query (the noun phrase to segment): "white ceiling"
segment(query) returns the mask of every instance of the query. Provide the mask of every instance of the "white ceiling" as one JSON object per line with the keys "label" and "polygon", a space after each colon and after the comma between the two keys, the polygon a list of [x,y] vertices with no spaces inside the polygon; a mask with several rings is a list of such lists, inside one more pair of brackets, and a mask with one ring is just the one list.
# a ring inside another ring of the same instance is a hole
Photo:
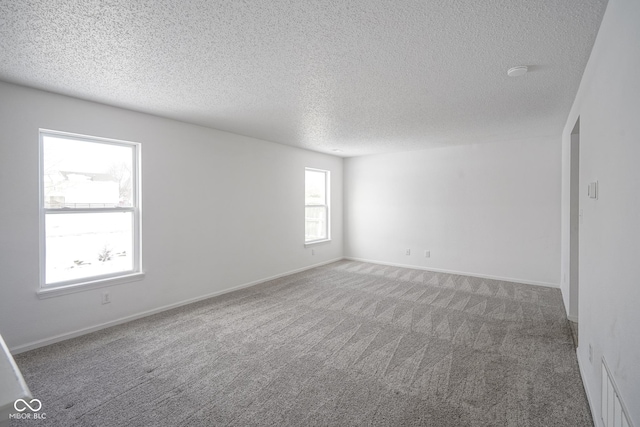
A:
{"label": "white ceiling", "polygon": [[[426,148],[444,145],[560,135],[580,81],[606,5],[606,0],[341,0],[323,1],[267,0],[138,0],[0,0],[0,80],[168,117],[249,136],[324,152],[339,149],[347,156]],[[514,65],[529,65],[531,71],[521,78],[508,78],[505,70]]]}

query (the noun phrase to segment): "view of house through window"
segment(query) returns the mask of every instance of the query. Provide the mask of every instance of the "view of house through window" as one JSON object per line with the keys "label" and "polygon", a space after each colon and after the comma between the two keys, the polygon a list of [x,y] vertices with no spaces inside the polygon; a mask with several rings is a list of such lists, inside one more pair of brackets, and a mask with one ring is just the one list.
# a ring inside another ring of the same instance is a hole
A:
{"label": "view of house through window", "polygon": [[55,132],[41,131],[41,177],[44,244],[44,286],[54,286],[79,283],[94,279],[115,277],[140,271],[139,254],[139,197],[138,166],[139,144],[64,134]]}
{"label": "view of house through window", "polygon": [[325,240],[329,240],[329,208],[328,203],[329,171],[306,168],[305,171],[305,243]]}

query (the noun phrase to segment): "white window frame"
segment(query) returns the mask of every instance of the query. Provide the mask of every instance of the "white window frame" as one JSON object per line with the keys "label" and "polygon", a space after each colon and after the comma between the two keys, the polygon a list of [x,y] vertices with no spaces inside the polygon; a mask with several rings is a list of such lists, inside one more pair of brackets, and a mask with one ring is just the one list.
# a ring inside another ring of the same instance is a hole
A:
{"label": "white window frame", "polygon": [[[37,294],[39,298],[45,298],[140,280],[144,279],[144,274],[142,270],[141,211],[141,143],[44,129],[39,129],[39,227],[40,249],[40,285]],[[132,207],[71,208],[73,209],[45,208],[44,195],[44,140],[46,136],[53,137],[58,137],[90,143],[108,144],[133,148],[132,173],[134,180],[132,187]],[[45,220],[47,215],[58,214],[93,213],[111,213],[114,212],[131,212],[133,216],[133,270],[80,278],[46,285],[46,235]]]}
{"label": "white window frame", "polygon": [[[306,229],[305,231],[305,246],[310,245],[327,242],[331,241],[331,221],[330,198],[330,171],[328,170],[306,167],[305,168],[305,219],[304,223],[306,228],[306,207],[324,207],[326,211],[326,238],[306,241]],[[306,204],[306,171],[321,172],[325,174],[325,204],[314,204],[310,205]]]}

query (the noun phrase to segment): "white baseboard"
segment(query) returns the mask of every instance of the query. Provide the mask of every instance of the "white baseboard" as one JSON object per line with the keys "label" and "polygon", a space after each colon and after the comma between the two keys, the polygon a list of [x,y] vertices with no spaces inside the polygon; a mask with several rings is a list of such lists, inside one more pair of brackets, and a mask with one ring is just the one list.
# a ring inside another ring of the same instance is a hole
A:
{"label": "white baseboard", "polygon": [[587,377],[585,376],[579,353],[577,353],[577,359],[580,373],[583,385],[587,398],[591,412],[595,427],[604,427],[603,423],[599,415],[595,410],[595,402],[594,397],[591,392],[591,389],[587,380]]}
{"label": "white baseboard", "polygon": [[357,261],[390,266],[405,268],[422,270],[434,272],[452,274],[475,277],[496,280],[525,284],[555,288],[560,288],[560,284],[535,281],[513,278],[480,274],[468,272],[442,269],[420,266],[395,263],[352,257],[343,257],[347,260]]}
{"label": "white baseboard", "polygon": [[103,329],[132,321],[155,314],[214,297],[217,296],[253,286],[286,276],[342,260],[344,258],[337,258],[290,271],[239,285],[219,291],[156,308],[89,327],[43,339],[10,348],[10,352],[14,355],[41,347],[49,345],[83,335]]}
{"label": "white baseboard", "polygon": [[567,319],[573,322],[577,323],[578,321],[578,316],[571,315],[567,315]]}

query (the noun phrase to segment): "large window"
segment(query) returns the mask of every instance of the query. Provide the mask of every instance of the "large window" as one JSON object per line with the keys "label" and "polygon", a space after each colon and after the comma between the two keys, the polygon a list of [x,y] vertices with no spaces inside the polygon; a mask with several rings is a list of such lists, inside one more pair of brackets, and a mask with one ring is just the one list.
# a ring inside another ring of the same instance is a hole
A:
{"label": "large window", "polygon": [[140,241],[140,145],[135,143],[40,130],[41,230],[42,241],[41,286],[42,290],[86,284],[99,284],[110,283],[112,279],[135,275],[141,272]]}
{"label": "large window", "polygon": [[329,171],[307,168],[305,170],[305,243],[309,243],[325,241],[330,239],[329,228]]}

